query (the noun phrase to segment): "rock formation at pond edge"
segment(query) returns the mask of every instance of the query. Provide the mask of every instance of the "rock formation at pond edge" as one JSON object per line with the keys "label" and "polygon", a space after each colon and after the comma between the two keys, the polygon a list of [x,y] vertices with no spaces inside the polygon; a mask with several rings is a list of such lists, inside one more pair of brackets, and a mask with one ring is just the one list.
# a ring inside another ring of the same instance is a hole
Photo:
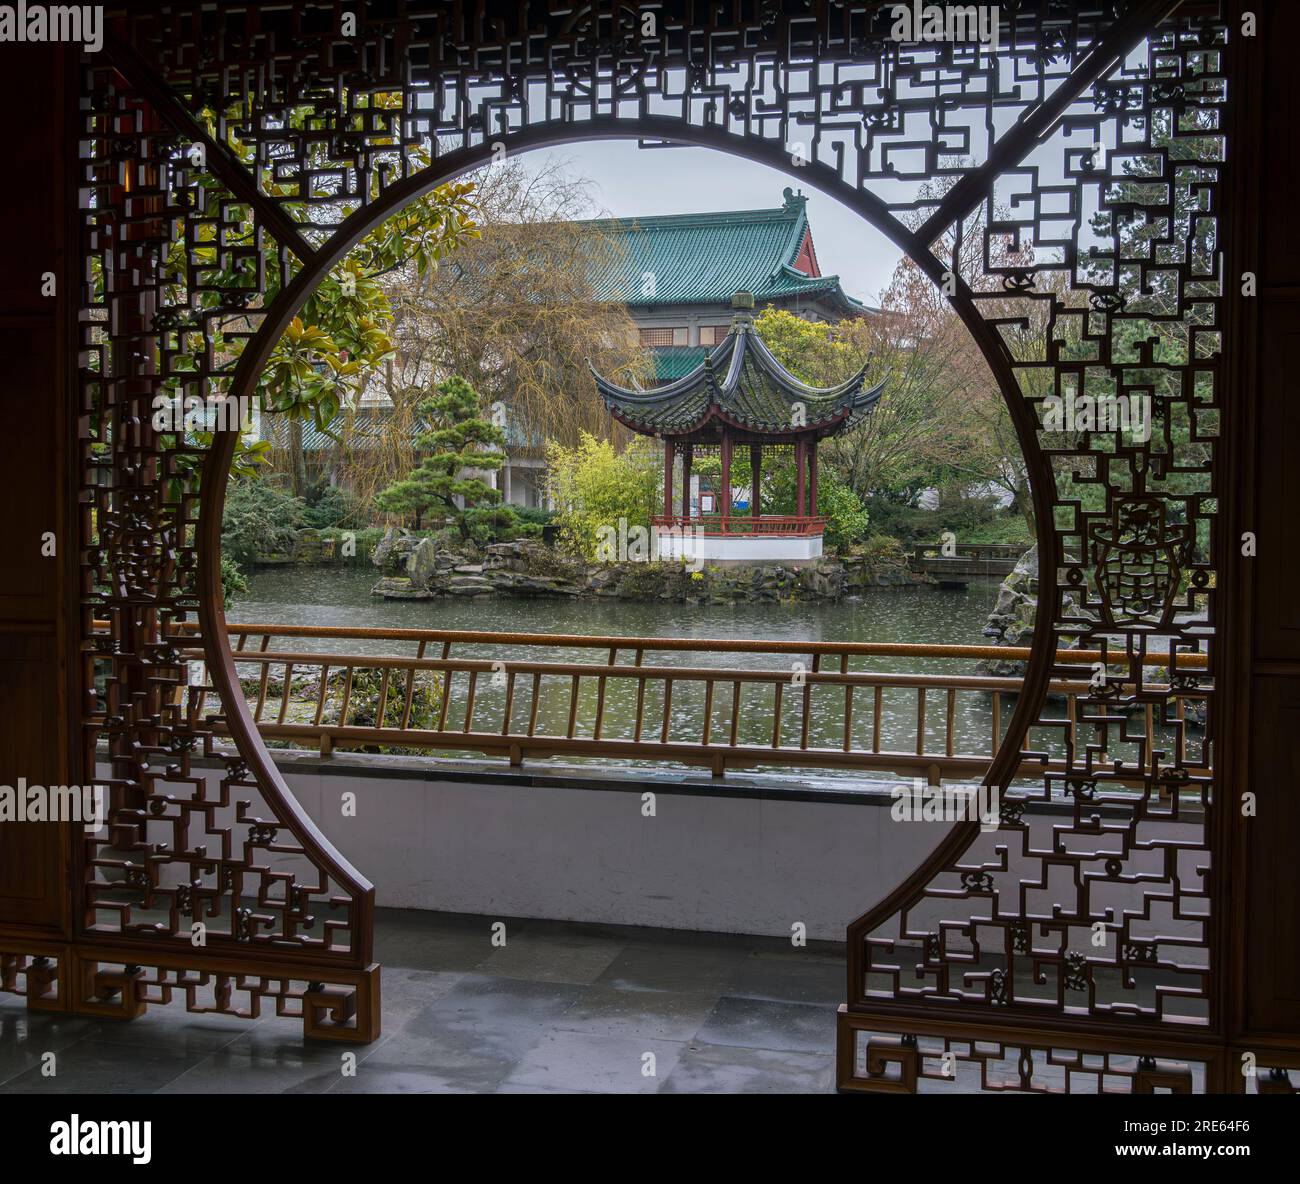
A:
{"label": "rock formation at pond edge", "polygon": [[929,586],[930,579],[910,572],[902,555],[826,557],[803,565],[771,563],[693,568],[681,562],[586,563],[531,539],[493,544],[479,550],[467,547],[454,551],[432,538],[416,536],[402,530],[389,530],[373,550],[372,562],[384,572],[371,593],[387,599],[429,599],[440,596],[496,595],[595,597],[719,604],[793,601],[834,601],[853,597],[866,590]]}

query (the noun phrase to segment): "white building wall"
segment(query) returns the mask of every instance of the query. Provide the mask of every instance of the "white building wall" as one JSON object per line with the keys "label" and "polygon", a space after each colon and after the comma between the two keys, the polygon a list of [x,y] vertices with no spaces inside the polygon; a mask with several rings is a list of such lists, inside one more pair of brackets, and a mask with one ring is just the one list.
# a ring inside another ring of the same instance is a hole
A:
{"label": "white building wall", "polygon": [[679,534],[661,529],[658,533],[658,553],[660,559],[678,559],[736,563],[773,562],[799,562],[819,558],[823,552],[822,535],[753,535],[725,536],[696,534],[689,529]]}
{"label": "white building wall", "polygon": [[[809,938],[843,941],[846,924],[894,889],[946,835],[952,823],[894,821],[887,787],[848,782],[840,793],[800,790],[798,781],[771,775],[746,783],[733,775],[718,783],[698,774],[689,782],[662,777],[537,770],[529,774],[474,771],[425,759],[340,754],[330,757],[277,754],[281,769],[302,807],[340,851],[375,884],[379,906],[790,937],[795,922],[805,923]],[[1012,893],[1023,879],[1037,879],[1037,865],[1021,857],[1022,848],[1049,850],[1055,814],[1033,813],[1028,840],[1008,831],[982,834],[967,858],[971,866],[997,866],[1005,848],[1008,870],[994,874],[1002,891]],[[1171,916],[1166,904],[1147,901],[1151,920],[1135,925],[1134,935],[1197,936],[1198,921]],[[1094,908],[1142,911],[1143,884],[1093,883]],[[1032,909],[1050,916],[1053,901],[1072,900],[1073,887],[1060,876],[1029,895]],[[1134,866],[1156,875],[1145,891],[1160,897],[1161,851],[1134,854]],[[1192,823],[1151,822],[1149,831],[1194,844],[1197,828]],[[916,924],[935,924],[955,911],[951,900],[916,911]],[[298,857],[274,852],[267,857],[276,870],[309,874]],[[1179,857],[1179,872],[1188,886],[1196,881],[1197,852]],[[250,799],[252,814],[267,814],[256,793],[241,787],[231,799]],[[149,821],[151,841],[171,841],[169,823]],[[355,794],[356,816],[343,814],[344,794]],[[234,804],[213,823],[233,825]],[[654,792],[654,815],[645,815],[645,792]],[[176,793],[192,796],[189,782],[177,782]],[[219,772],[195,768],[195,775],[216,778]],[[1079,949],[1088,934],[1070,935]]]}

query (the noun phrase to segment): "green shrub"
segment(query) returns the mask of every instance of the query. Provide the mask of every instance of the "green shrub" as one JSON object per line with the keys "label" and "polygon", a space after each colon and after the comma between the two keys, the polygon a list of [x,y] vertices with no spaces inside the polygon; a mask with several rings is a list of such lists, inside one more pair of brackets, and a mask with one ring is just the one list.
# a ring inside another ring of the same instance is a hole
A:
{"label": "green shrub", "polygon": [[637,436],[621,454],[612,445],[582,432],[578,446],[572,450],[552,441],[547,447],[548,493],[559,509],[555,519],[560,528],[561,543],[568,550],[594,560],[604,531],[618,531],[621,518],[629,528],[650,526],[652,516],[662,504],[662,449],[646,438]]}
{"label": "green shrub", "polygon": [[534,525],[539,527],[549,524],[556,519],[557,515],[556,511],[539,507],[524,507],[514,506],[515,512],[521,522],[527,525]]}
{"label": "green shrub", "polygon": [[872,567],[898,567],[905,566],[907,561],[907,553],[901,541],[888,535],[873,535],[854,548],[854,553],[863,556]]}
{"label": "green shrub", "polygon": [[231,477],[223,512],[222,551],[240,565],[256,562],[261,557],[291,550],[295,533],[305,525],[305,502],[258,477]]}
{"label": "green shrub", "polygon": [[316,487],[308,494],[304,520],[306,525],[321,530],[335,527],[345,530],[359,530],[367,525],[368,521],[363,501],[349,490],[335,486]]}
{"label": "green shrub", "polygon": [[[817,497],[817,514],[826,518],[825,542],[828,548],[839,550],[849,547],[865,536],[870,518],[869,512],[857,496],[828,465],[819,471]],[[793,462],[772,464],[770,471],[764,473],[761,510],[765,514],[795,514],[797,507],[797,472]]]}
{"label": "green shrub", "polygon": [[[379,669],[354,669],[350,690],[347,726],[376,727],[383,674]],[[408,728],[436,731],[442,700],[441,685],[435,672],[416,672]],[[384,710],[385,726],[400,725],[405,708],[407,672],[393,670],[390,675]],[[397,753],[420,752],[428,755],[428,750],[396,745],[368,744],[348,745],[354,751],[377,753]],[[331,674],[328,691],[329,703],[335,719],[342,705],[342,693],[345,674]]]}
{"label": "green shrub", "polygon": [[[371,553],[385,533],[385,527],[366,527],[358,530],[348,530],[337,528],[327,528],[320,531],[321,538],[336,541],[336,557],[342,562],[349,565],[369,566]],[[344,535],[353,534],[355,543],[355,553],[349,556],[342,556],[341,548]]]}
{"label": "green shrub", "polygon": [[223,603],[224,609],[229,609],[240,596],[248,593],[249,585],[238,564],[233,558],[223,552],[221,559],[221,576]]}
{"label": "green shrub", "polygon": [[855,493],[828,469],[820,478],[818,485],[818,513],[826,517],[825,543],[831,548],[837,550],[844,549],[862,540],[868,528],[869,513]]}

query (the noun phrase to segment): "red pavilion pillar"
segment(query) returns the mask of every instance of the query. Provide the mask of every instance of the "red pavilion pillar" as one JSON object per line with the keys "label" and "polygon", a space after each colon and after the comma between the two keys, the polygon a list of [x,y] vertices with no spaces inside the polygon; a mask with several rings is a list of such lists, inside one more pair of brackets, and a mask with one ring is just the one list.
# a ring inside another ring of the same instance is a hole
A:
{"label": "red pavilion pillar", "polygon": [[817,516],[818,465],[817,440],[813,439],[809,451],[809,513],[813,516]]}
{"label": "red pavilion pillar", "polygon": [[664,518],[671,520],[673,513],[673,491],[672,487],[674,452],[674,446],[671,439],[666,438],[664,442],[665,453],[664,470]]}
{"label": "red pavilion pillar", "polygon": [[693,445],[685,444],[683,452],[682,503],[681,515],[683,519],[689,519],[691,502],[691,482],[693,455]]}
{"label": "red pavilion pillar", "polygon": [[752,517],[756,524],[761,515],[760,500],[761,466],[761,445],[757,443],[751,443],[750,448],[751,470],[751,490],[750,497]]}
{"label": "red pavilion pillar", "polygon": [[803,437],[799,437],[796,442],[795,449],[796,481],[796,516],[802,518],[806,516],[806,445]]}
{"label": "red pavilion pillar", "polygon": [[732,443],[730,435],[725,425],[722,429],[721,450],[721,510],[722,534],[728,533],[731,503],[731,496],[730,475],[732,455]]}

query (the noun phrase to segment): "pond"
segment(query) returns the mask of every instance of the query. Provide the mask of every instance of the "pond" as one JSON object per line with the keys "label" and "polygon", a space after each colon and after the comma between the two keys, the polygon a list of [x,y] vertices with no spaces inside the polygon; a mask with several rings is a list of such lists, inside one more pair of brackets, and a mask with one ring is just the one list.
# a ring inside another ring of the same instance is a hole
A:
{"label": "pond", "polygon": [[[228,619],[236,622],[331,626],[420,628],[630,636],[818,641],[919,642],[953,644],[987,644],[981,633],[996,598],[997,580],[972,583],[967,590],[913,589],[869,592],[860,599],[831,603],[689,605],[652,601],[495,596],[408,601],[379,599],[369,594],[378,576],[364,569],[308,568],[264,568],[251,573],[249,591],[229,610]],[[952,661],[919,662],[915,659],[872,658],[874,670],[955,670]],[[348,649],[384,653],[384,643],[346,642]]]}
{"label": "pond", "polygon": [[[916,589],[875,591],[837,603],[686,605],[667,602],[497,596],[389,602],[370,595],[377,576],[365,569],[265,568],[251,574],[249,591],[230,609],[229,620],[239,623],[464,630],[701,639],[700,650],[655,654],[648,664],[769,668],[788,668],[792,656],[709,651],[708,640],[852,641],[977,644],[997,594],[997,581],[974,582],[965,590]],[[990,752],[993,703],[985,691],[966,691],[957,695],[953,733],[956,752]],[[882,701],[880,737],[883,750],[914,751],[917,695],[913,688],[886,688]],[[814,688],[809,744],[837,749],[842,743],[844,692],[835,686]],[[851,669],[898,673],[975,674],[973,660],[875,656],[852,659]],[[771,686],[747,690],[738,736],[740,743],[771,744],[774,704]],[[611,680],[606,691],[604,737],[631,736],[637,709],[633,680]],[[697,740],[703,712],[703,683],[675,683],[671,714],[674,738]],[[589,649],[563,648],[532,652],[461,644],[455,648],[459,656],[585,662],[603,659]],[[547,679],[540,701],[539,734],[564,734],[570,705],[567,679]],[[311,639],[309,648],[318,652],[411,654],[410,642]],[[926,728],[928,750],[944,750],[943,690],[930,691]],[[862,694],[853,716],[855,747],[870,748],[873,724],[869,690]],[[782,709],[784,743],[797,743],[801,694],[787,694]],[[504,691],[478,682],[475,707],[490,719],[504,707]],[[662,718],[662,683],[650,683],[644,703],[649,732],[657,729]],[[449,727],[459,728],[468,692],[464,681],[455,681],[450,692]],[[730,684],[722,684],[714,710],[715,739],[726,734]],[[588,722],[595,717],[595,678],[580,684],[579,718]],[[307,649],[303,642],[276,639],[271,649]],[[1001,716],[1005,727],[1012,703],[1004,697]]]}

